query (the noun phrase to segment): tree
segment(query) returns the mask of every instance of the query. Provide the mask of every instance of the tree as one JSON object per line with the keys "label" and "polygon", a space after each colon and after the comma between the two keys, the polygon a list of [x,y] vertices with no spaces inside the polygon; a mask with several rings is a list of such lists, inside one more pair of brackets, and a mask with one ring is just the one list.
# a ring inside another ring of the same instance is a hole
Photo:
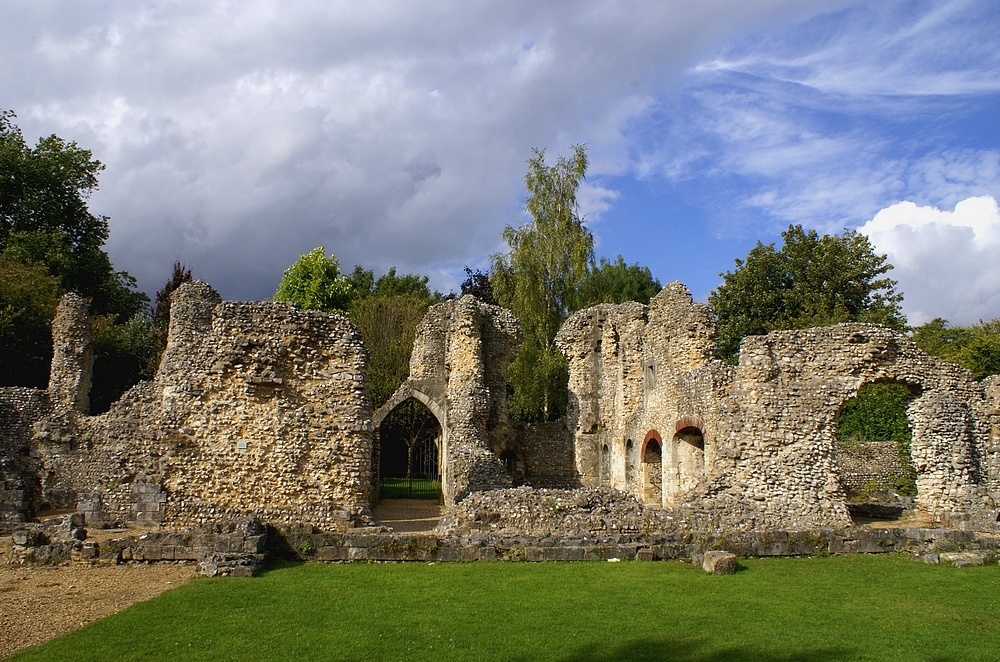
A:
{"label": "tree", "polygon": [[612,303],[617,304],[634,301],[646,304],[663,288],[660,282],[653,277],[648,267],[641,267],[637,264],[627,265],[620,254],[613,263],[602,257],[596,267],[591,270],[581,285],[581,297],[584,307],[601,303]]}
{"label": "tree", "polygon": [[52,348],[51,325],[61,292],[57,279],[48,274],[44,266],[23,262],[0,253],[0,385],[6,386],[15,385],[37,387],[45,387],[48,382]]}
{"label": "tree", "polygon": [[152,318],[156,325],[164,329],[169,327],[170,302],[171,294],[183,284],[193,281],[193,274],[191,269],[179,261],[174,261],[170,278],[155,294]]}
{"label": "tree", "polygon": [[273,298],[276,301],[286,301],[305,309],[317,309],[329,312],[346,312],[352,297],[351,281],[340,273],[339,262],[334,255],[326,256],[324,247],[320,246],[303,255],[285,271]]}
{"label": "tree", "polygon": [[461,284],[461,295],[471,294],[486,304],[495,305],[496,301],[490,279],[489,274],[479,270],[473,271],[467,266],[463,268],[467,278]]}
{"label": "tree", "polygon": [[146,313],[149,298],[136,289],[136,281],[125,271],[116,271],[103,247],[109,233],[107,217],[92,214],[86,204],[98,184],[98,175],[105,167],[89,151],[53,135],[39,140],[34,149],[27,145],[11,111],[0,111],[0,288],[0,361],[5,385],[43,386],[47,383],[51,353],[50,327],[58,298],[67,291],[75,291],[87,299],[92,317],[108,316],[116,324],[125,324],[136,315]]}
{"label": "tree", "polygon": [[819,236],[813,229],[807,232],[798,224],[781,233],[785,243],[780,250],[759,242],[750,252],[745,261],[736,259],[736,270],[722,274],[724,282],[710,294],[709,301],[718,316],[718,352],[721,358],[734,361],[738,354],[740,341],[747,335],[765,334],[771,331],[819,326],[848,321],[874,322],[901,331],[905,329],[906,320],[899,306],[903,296],[895,291],[896,281],[885,276],[892,268],[884,255],[876,254],[866,235],[848,230],[842,234]]}
{"label": "tree", "polygon": [[593,237],[582,223],[576,196],[587,169],[586,147],[577,144],[570,159],[560,157],[554,166],[546,166],[544,150],[534,150],[525,179],[528,196],[525,208],[532,221],[517,228],[507,226],[502,235],[509,247],[509,253],[496,255],[492,258],[491,281],[497,302],[511,310],[518,318],[525,333],[521,350],[509,369],[508,378],[514,390],[509,402],[512,415],[523,420],[553,420],[566,412],[568,367],[554,344],[555,336],[566,317],[581,306],[580,286],[587,276],[593,260]]}
{"label": "tree", "polygon": [[97,316],[93,321],[93,340],[94,356],[93,379],[90,394],[90,413],[95,414],[103,413],[127,391],[141,380],[151,380],[155,375],[165,344],[165,331],[147,314],[141,313],[124,323],[119,323],[112,315]]}
{"label": "tree", "polygon": [[43,265],[49,274],[57,278],[63,291],[75,291],[88,299],[91,312],[96,315],[113,314],[122,322],[146,308],[149,299],[135,288],[135,280],[126,272],[116,272],[103,247],[109,235],[108,217],[91,214],[87,206],[90,195],[98,186],[98,174],[106,167],[93,157],[91,151],[53,135],[40,139],[34,149],[27,145],[11,111],[0,111],[0,251],[19,260]]}
{"label": "tree", "polygon": [[351,275],[347,277],[352,286],[352,297],[356,299],[374,295],[381,296],[412,294],[433,303],[441,302],[445,298],[440,292],[431,290],[429,286],[429,277],[416,274],[398,274],[395,266],[391,267],[386,273],[376,279],[373,271],[364,269],[361,265],[356,265]]}
{"label": "tree", "polygon": [[409,375],[409,360],[417,327],[430,305],[428,299],[412,293],[385,295],[373,295],[357,299],[350,306],[349,317],[358,327],[370,355],[369,370],[369,381],[372,395],[373,407],[378,408],[387,401]]}
{"label": "tree", "polygon": [[937,318],[913,329],[912,340],[923,350],[929,354],[937,356],[967,368],[977,380],[990,375],[1000,374],[1000,318],[987,322],[982,321],[970,327],[953,327],[943,318]]}

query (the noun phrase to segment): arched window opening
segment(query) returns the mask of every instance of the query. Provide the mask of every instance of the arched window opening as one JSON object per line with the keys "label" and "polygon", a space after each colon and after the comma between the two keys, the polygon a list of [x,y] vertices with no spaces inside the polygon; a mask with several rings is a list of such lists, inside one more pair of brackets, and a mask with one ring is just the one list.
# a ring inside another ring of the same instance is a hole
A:
{"label": "arched window opening", "polygon": [[641,495],[644,503],[651,506],[662,506],[662,487],[663,483],[662,460],[662,441],[657,431],[651,429],[645,437],[642,455],[642,490]]}
{"label": "arched window opening", "polygon": [[441,426],[432,412],[418,400],[411,398],[402,403],[384,419],[379,429],[379,498],[441,499],[440,445],[441,441]]}
{"label": "arched window opening", "polygon": [[703,434],[700,428],[693,426],[686,426],[677,431],[673,438],[669,463],[665,470],[665,490],[668,501],[674,495],[695,488],[706,473],[705,443]]}
{"label": "arched window opening", "polygon": [[662,460],[662,450],[659,441],[654,439],[647,442],[643,458],[643,463],[654,463],[659,464]]}
{"label": "arched window opening", "polygon": [[912,433],[906,411],[909,404],[922,390],[920,386],[906,383],[870,383],[862,386],[855,397],[845,403],[837,417],[837,451],[840,481],[848,502],[848,509],[855,521],[859,523],[899,519],[911,505],[916,493],[916,474],[910,455]]}

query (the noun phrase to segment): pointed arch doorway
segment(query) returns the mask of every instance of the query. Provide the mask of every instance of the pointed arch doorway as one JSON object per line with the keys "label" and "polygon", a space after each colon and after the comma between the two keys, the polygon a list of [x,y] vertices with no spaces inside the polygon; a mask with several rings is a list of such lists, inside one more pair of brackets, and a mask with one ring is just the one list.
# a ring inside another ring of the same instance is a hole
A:
{"label": "pointed arch doorway", "polygon": [[441,462],[443,447],[443,433],[440,423],[428,407],[415,398],[409,398],[400,403],[384,418],[379,427],[379,499],[425,499],[437,501],[441,500]]}
{"label": "pointed arch doorway", "polygon": [[442,508],[443,498],[448,486],[448,475],[444,470],[446,462],[448,441],[446,411],[438,402],[410,384],[405,384],[380,408],[375,417],[375,433],[376,447],[372,460],[374,497],[373,510],[376,520],[398,532],[431,531],[438,523]]}

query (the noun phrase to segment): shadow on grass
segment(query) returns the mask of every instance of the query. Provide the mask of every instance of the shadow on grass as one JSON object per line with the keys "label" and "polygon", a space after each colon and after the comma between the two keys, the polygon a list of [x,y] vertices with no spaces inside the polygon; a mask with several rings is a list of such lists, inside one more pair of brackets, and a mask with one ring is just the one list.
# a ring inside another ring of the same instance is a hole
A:
{"label": "shadow on grass", "polygon": [[560,659],[560,662],[616,662],[620,661],[639,662],[673,661],[684,662],[740,662],[744,661],[765,662],[794,662],[807,660],[811,662],[823,662],[837,660],[850,659],[853,651],[846,649],[814,649],[778,654],[748,647],[728,647],[720,650],[698,641],[672,641],[656,639],[641,639],[615,647],[600,647],[588,646]]}

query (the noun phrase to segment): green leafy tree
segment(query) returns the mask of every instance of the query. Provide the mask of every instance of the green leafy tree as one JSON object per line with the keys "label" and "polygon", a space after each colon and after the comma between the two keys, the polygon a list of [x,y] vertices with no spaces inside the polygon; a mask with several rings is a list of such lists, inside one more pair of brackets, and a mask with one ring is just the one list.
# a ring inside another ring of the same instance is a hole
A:
{"label": "green leafy tree", "polygon": [[953,327],[943,318],[937,318],[913,329],[912,340],[927,353],[961,365],[969,370],[977,380],[990,375],[1000,374],[1000,318],[987,322],[981,322],[970,327]]}
{"label": "green leafy tree", "polygon": [[901,331],[907,326],[900,306],[902,295],[895,291],[896,281],[886,276],[893,266],[886,262],[886,256],[877,254],[865,235],[849,230],[837,235],[818,235],[813,229],[807,232],[799,225],[792,225],[782,235],[784,243],[780,250],[758,242],[744,260],[736,260],[736,270],[722,274],[724,282],[710,294],[709,301],[718,316],[718,351],[721,358],[736,361],[742,337],[778,330],[804,328],[848,321],[874,322]]}
{"label": "green leafy tree", "polygon": [[40,139],[33,149],[27,145],[20,130],[14,123],[15,115],[10,111],[0,111],[0,251],[17,259],[43,265],[51,275],[57,278],[63,291],[76,291],[89,300],[90,309],[94,315],[113,314],[123,322],[148,306],[148,297],[135,289],[135,280],[126,272],[116,272],[103,247],[109,235],[108,218],[92,214],[86,206],[91,194],[98,187],[98,174],[105,168],[101,162],[92,158],[91,151],[53,135]]}
{"label": "green leafy tree", "polygon": [[0,254],[0,385],[6,386],[15,385],[37,387],[46,387],[48,380],[52,349],[51,324],[61,292],[57,279],[49,274],[44,266],[25,262]]}
{"label": "green leafy tree", "polygon": [[357,299],[351,303],[349,317],[358,327],[370,355],[369,370],[369,380],[374,408],[378,408],[387,401],[409,375],[409,360],[417,327],[430,305],[428,298],[412,293],[405,294],[373,295]]}
{"label": "green leafy tree", "polygon": [[376,279],[373,271],[365,269],[357,264],[348,279],[352,287],[352,297],[356,299],[371,296],[385,296],[407,294],[412,294],[431,302],[436,303],[441,301],[445,298],[440,292],[431,290],[429,286],[429,277],[415,274],[398,274],[395,266],[391,267],[386,273]]}
{"label": "green leafy tree", "polygon": [[316,309],[331,312],[346,312],[352,298],[352,290],[351,281],[340,273],[339,262],[335,256],[325,254],[325,248],[321,246],[301,255],[284,273],[273,299],[292,303],[304,309]]}
{"label": "green leafy tree", "polygon": [[98,184],[98,175],[105,167],[89,151],[53,135],[39,140],[34,149],[26,143],[11,111],[0,111],[0,261],[0,296],[1,300],[0,365],[4,383],[43,387],[47,382],[51,352],[50,327],[58,298],[67,291],[75,291],[88,300],[90,313],[97,317],[106,316],[116,324],[127,324],[132,317],[146,312],[149,299],[136,288],[136,281],[126,272],[116,271],[103,247],[108,237],[108,218],[91,213],[86,204]]}
{"label": "green leafy tree", "polygon": [[601,303],[612,303],[617,304],[634,301],[646,304],[663,288],[660,282],[653,277],[648,267],[642,267],[637,264],[627,265],[620,254],[613,263],[602,257],[597,266],[591,269],[581,285],[581,299],[584,307]]}
{"label": "green leafy tree", "polygon": [[94,356],[93,379],[90,395],[91,414],[98,414],[106,411],[127,391],[141,380],[151,380],[154,376],[164,348],[165,332],[149,314],[141,313],[124,323],[119,323],[113,315],[98,316],[92,321]]}
{"label": "green leafy tree", "polygon": [[585,176],[588,163],[585,146],[576,145],[570,158],[560,157],[554,166],[546,165],[544,150],[534,150],[525,179],[528,196],[525,208],[532,220],[518,228],[507,226],[502,235],[509,247],[509,253],[496,255],[492,259],[491,281],[497,302],[515,313],[523,328],[524,340],[521,350],[509,369],[508,376],[513,392],[509,402],[512,415],[523,420],[553,420],[566,412],[568,367],[554,344],[555,335],[569,314],[582,305],[580,287],[586,278],[593,260],[593,237],[582,222],[577,201],[577,191]]}

